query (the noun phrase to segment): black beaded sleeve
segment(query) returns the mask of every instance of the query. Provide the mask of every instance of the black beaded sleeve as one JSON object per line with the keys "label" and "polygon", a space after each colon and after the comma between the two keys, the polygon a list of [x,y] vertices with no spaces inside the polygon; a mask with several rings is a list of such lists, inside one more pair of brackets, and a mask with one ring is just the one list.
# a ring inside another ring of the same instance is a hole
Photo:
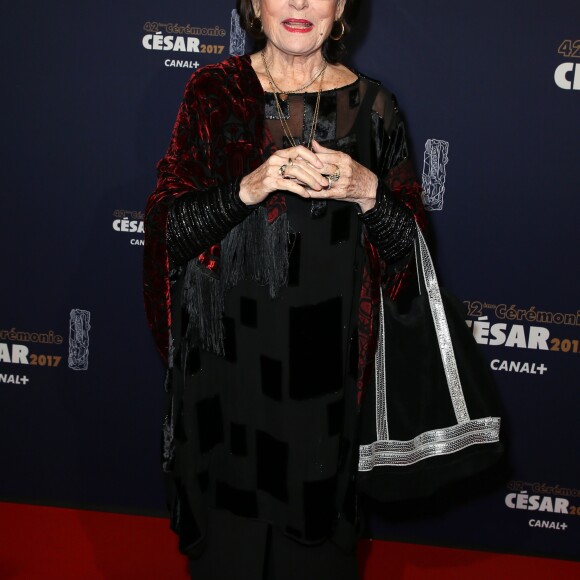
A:
{"label": "black beaded sleeve", "polygon": [[359,216],[366,227],[370,241],[378,248],[381,258],[388,262],[393,262],[405,256],[412,250],[416,229],[414,216],[411,211],[393,196],[383,182],[379,180],[375,206],[370,210]]}
{"label": "black beaded sleeve", "polygon": [[239,199],[239,179],[225,185],[211,188],[203,191],[193,191],[176,198],[168,215],[167,234],[167,244],[169,256],[175,266],[180,266],[223,239],[230,230],[238,224],[255,209],[257,205],[247,206]]}

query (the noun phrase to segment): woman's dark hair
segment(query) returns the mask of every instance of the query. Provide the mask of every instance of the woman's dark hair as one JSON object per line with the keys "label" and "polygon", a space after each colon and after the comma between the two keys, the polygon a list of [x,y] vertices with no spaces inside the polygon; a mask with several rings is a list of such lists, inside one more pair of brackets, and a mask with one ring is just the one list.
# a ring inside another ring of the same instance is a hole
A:
{"label": "woman's dark hair", "polygon": [[[340,40],[334,40],[330,37],[325,41],[322,47],[322,52],[327,61],[333,64],[337,63],[344,54],[346,50],[343,40],[350,30],[349,19],[352,14],[356,0],[345,0],[345,7],[341,19],[344,26],[344,34],[341,36],[342,26],[340,23],[335,23],[331,32],[331,36],[337,37],[341,35]],[[240,23],[242,27],[255,41],[254,45],[256,50],[260,50],[266,45],[266,39],[261,26],[257,21],[253,7],[252,0],[237,0],[237,10],[240,17]]]}

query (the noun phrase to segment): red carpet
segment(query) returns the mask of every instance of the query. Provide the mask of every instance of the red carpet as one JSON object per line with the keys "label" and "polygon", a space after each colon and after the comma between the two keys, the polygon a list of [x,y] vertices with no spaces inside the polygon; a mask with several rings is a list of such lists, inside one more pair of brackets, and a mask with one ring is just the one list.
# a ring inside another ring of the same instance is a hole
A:
{"label": "red carpet", "polygon": [[[187,578],[185,559],[177,554],[176,542],[166,519],[78,510],[0,503],[0,580],[7,580],[109,580],[151,579],[156,580],[178,580]],[[421,546],[379,541],[361,542],[360,551],[364,558],[364,580],[479,580],[488,579],[565,580],[580,579],[580,563]]]}

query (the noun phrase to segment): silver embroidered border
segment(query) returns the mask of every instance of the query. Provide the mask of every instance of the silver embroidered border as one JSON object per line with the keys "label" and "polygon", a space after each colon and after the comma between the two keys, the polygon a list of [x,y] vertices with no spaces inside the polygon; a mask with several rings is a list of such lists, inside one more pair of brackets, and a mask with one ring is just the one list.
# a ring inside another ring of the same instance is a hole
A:
{"label": "silver embroidered border", "polygon": [[381,290],[379,324],[375,362],[376,398],[376,421],[377,441],[371,444],[360,446],[359,461],[359,471],[368,471],[377,466],[399,466],[410,465],[426,458],[455,452],[472,445],[499,442],[500,417],[489,417],[481,419],[470,419],[462,388],[438,282],[432,260],[426,243],[421,231],[417,225],[417,243],[421,267],[417,264],[418,276],[422,275],[427,293],[449,391],[458,424],[449,427],[426,432],[409,441],[390,440],[387,413],[385,349],[384,310]]}
{"label": "silver embroidered border", "polygon": [[386,375],[385,377],[386,364],[384,350],[385,339],[384,320],[384,310],[382,298],[382,288],[381,293],[377,347],[375,358],[375,379],[377,387],[376,392],[376,425],[377,439],[382,440],[389,440],[389,434],[387,416],[386,387]]}
{"label": "silver embroidered border", "polygon": [[426,243],[421,231],[417,225],[417,236],[420,253],[422,270],[438,341],[440,351],[449,389],[456,418],[459,423],[471,420],[469,415],[464,397],[453,348],[439,287],[433,263]]}
{"label": "silver embroidered border", "polygon": [[480,419],[475,419],[446,428],[425,432],[413,439],[408,441],[390,440],[379,440],[371,444],[360,446],[358,471],[371,471],[374,467],[389,466],[402,466],[411,465],[427,458],[456,452],[473,445],[491,443],[499,441],[500,417],[488,417]]}

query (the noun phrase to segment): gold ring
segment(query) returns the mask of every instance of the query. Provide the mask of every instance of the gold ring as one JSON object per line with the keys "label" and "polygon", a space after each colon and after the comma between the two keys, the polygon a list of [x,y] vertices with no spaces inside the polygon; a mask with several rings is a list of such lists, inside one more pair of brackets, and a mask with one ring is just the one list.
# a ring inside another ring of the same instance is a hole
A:
{"label": "gold ring", "polygon": [[287,164],[282,164],[284,165],[281,165],[278,171],[279,175],[283,177],[285,176],[285,172],[286,170]]}
{"label": "gold ring", "polygon": [[336,171],[333,173],[325,176],[330,180],[328,181],[338,181],[341,175],[339,166],[337,164],[336,167]]}

